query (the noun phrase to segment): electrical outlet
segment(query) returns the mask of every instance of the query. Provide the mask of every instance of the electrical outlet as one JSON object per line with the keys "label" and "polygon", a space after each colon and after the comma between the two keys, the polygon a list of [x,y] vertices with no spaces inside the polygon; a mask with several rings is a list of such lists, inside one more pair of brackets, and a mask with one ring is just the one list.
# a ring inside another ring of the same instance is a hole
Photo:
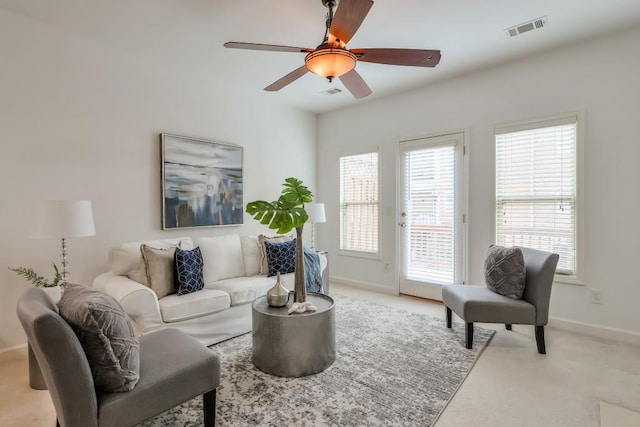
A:
{"label": "electrical outlet", "polygon": [[598,289],[590,289],[590,300],[591,304],[602,304],[603,302],[603,295],[602,290]]}

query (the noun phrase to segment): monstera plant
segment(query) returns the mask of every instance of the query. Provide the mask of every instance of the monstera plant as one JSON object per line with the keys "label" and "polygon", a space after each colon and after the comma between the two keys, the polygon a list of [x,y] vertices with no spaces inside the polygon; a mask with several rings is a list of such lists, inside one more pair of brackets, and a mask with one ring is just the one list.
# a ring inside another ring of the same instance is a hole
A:
{"label": "monstera plant", "polygon": [[296,230],[295,273],[294,302],[299,303],[305,303],[306,297],[303,245],[302,239],[303,227],[308,218],[307,213],[304,208],[304,204],[312,202],[313,195],[300,179],[290,177],[285,179],[281,195],[276,201],[270,202],[259,200],[247,204],[246,211],[262,224],[266,225],[280,234],[285,234],[294,229]]}

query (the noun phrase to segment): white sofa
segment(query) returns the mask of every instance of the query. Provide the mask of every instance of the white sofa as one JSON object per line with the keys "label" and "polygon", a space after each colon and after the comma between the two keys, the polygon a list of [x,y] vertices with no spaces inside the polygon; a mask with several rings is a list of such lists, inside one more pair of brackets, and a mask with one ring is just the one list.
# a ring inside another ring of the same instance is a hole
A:
{"label": "white sofa", "polygon": [[[224,235],[215,237],[179,238],[125,243],[112,248],[109,254],[109,272],[99,275],[94,281],[93,286],[116,298],[131,318],[140,334],[168,327],[180,329],[206,345],[210,345],[251,331],[251,303],[258,297],[264,295],[275,283],[275,278],[260,274],[262,253],[257,236]],[[179,245],[183,248],[201,247],[204,265],[203,273],[204,289],[187,295],[170,294],[160,299],[152,289],[129,278],[130,273],[141,266],[140,245],[144,243],[159,249]],[[282,284],[290,290],[294,289],[294,273],[281,275]],[[325,272],[327,264],[326,256],[319,253],[321,272]],[[323,274],[324,289],[328,289],[327,276]]]}

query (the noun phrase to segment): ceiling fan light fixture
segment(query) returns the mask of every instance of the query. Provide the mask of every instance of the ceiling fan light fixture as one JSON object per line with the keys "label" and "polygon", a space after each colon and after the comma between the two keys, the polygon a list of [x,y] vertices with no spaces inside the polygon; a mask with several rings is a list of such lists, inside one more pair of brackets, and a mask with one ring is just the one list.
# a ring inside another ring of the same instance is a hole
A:
{"label": "ceiling fan light fixture", "polygon": [[335,77],[339,77],[349,72],[355,68],[357,59],[355,54],[344,48],[328,47],[320,47],[307,55],[305,59],[306,66],[309,71],[326,78],[330,81]]}

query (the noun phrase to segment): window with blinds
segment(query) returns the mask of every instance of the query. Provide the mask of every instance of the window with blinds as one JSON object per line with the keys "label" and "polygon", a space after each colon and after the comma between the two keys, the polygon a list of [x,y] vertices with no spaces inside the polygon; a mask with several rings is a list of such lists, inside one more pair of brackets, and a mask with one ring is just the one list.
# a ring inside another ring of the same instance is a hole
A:
{"label": "window with blinds", "polygon": [[408,237],[405,241],[406,264],[406,275],[408,279],[438,283],[455,283],[455,203],[456,199],[455,186],[455,145],[445,145],[403,152],[404,171],[405,211]]}
{"label": "window with blinds", "polygon": [[340,250],[374,254],[378,253],[378,170],[378,152],[340,157],[340,204],[341,216],[340,231],[341,235],[340,242]]}
{"label": "window with blinds", "polygon": [[577,117],[573,115],[561,119],[496,131],[495,139],[496,147],[496,241],[497,245],[530,247],[560,254],[557,274],[577,275],[577,236],[576,213],[577,185]]}

